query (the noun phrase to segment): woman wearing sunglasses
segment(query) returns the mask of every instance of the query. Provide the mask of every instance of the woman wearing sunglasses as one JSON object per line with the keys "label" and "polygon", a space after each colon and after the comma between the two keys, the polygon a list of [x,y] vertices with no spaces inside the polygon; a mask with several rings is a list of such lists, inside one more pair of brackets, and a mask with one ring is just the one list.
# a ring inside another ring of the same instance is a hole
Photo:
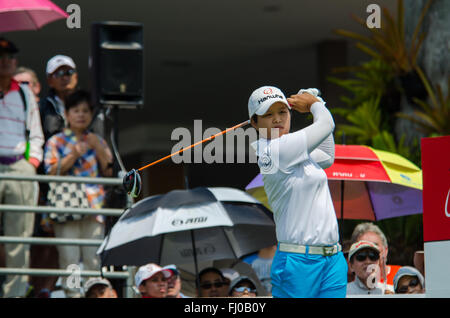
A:
{"label": "woman wearing sunglasses", "polygon": [[347,284],[347,295],[361,295],[380,294],[384,294],[382,285],[378,284],[380,272],[379,263],[380,251],[376,244],[368,241],[359,241],[351,245],[349,252],[349,262],[350,270],[355,273],[355,280],[352,282]]}
{"label": "woman wearing sunglasses", "polygon": [[408,266],[404,266],[399,269],[394,278],[394,288],[396,294],[420,294],[425,293],[424,286],[424,277],[416,268]]}

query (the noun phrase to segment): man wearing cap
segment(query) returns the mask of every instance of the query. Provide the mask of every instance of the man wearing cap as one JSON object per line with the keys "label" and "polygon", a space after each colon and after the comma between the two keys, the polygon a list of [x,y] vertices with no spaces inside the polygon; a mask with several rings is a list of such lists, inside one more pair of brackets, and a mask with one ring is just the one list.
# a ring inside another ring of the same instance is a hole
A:
{"label": "man wearing cap", "polygon": [[156,264],[150,263],[139,268],[135,276],[135,284],[141,294],[142,298],[164,298],[167,296],[168,286],[168,280],[172,274],[171,270],[162,268]]}
{"label": "man wearing cap", "polygon": [[425,281],[423,275],[416,268],[409,266],[404,266],[399,269],[394,277],[394,288],[396,294],[421,294],[425,293]]}
{"label": "man wearing cap", "polygon": [[118,298],[115,290],[109,280],[105,278],[99,277],[92,277],[84,284],[85,298]]}
{"label": "man wearing cap", "polygon": [[351,238],[352,243],[363,240],[372,242],[376,244],[380,251],[380,259],[379,264],[381,272],[380,273],[380,282],[385,286],[386,290],[393,294],[394,292],[393,279],[400,266],[396,265],[387,265],[388,251],[388,242],[386,237],[382,230],[376,225],[370,222],[365,222],[357,225],[353,231]]}
{"label": "man wearing cap", "polygon": [[349,252],[349,262],[351,271],[355,273],[355,280],[347,285],[347,295],[361,295],[384,294],[383,286],[378,283],[379,279],[380,271],[379,265],[380,251],[376,244],[368,241],[359,241],[351,245]]}
{"label": "man wearing cap", "polygon": [[[334,161],[334,146],[333,131],[335,127],[333,117],[325,106],[325,102],[319,97],[317,89],[301,90],[287,99],[279,88],[272,86],[264,86],[253,91],[248,102],[248,111],[252,126],[258,130],[259,139],[252,144],[258,158],[258,165],[263,178],[265,191],[274,214],[278,244],[271,266],[272,294],[273,298],[342,298],[346,296],[347,274],[347,265],[339,241],[338,225],[324,169],[330,166]],[[291,109],[301,113],[313,113],[313,124],[290,134],[291,119]]]}
{"label": "man wearing cap", "polygon": [[48,96],[41,101],[40,110],[44,134],[46,142],[53,134],[63,131],[62,130],[65,126],[64,105],[64,101],[67,96],[74,92],[78,84],[78,76],[75,63],[69,56],[61,55],[56,55],[49,60],[46,68],[47,82],[50,88]]}
{"label": "man wearing cap", "polygon": [[[18,48],[10,41],[0,37],[0,173],[6,173],[28,175],[36,175],[36,170],[43,158],[43,151],[42,147],[44,142],[38,106],[33,94],[27,85],[20,85],[13,77],[16,70]],[[0,180],[0,199],[3,204],[32,206],[37,204],[37,182]],[[3,220],[2,226],[5,236],[31,237],[33,231],[34,219],[34,213],[19,213],[5,212],[0,214]],[[6,244],[6,267],[29,268],[29,245],[19,244]],[[9,275],[3,287],[3,297],[19,297],[24,296],[26,292],[28,276],[24,275]]]}
{"label": "man wearing cap", "polygon": [[[41,101],[40,106],[41,117],[45,140],[46,141],[53,135],[62,131],[66,124],[64,112],[64,104],[65,98],[75,91],[78,85],[78,74],[76,65],[71,57],[64,55],[57,55],[48,60],[46,68],[47,82],[50,88],[48,96]],[[92,130],[99,135],[104,136],[103,113],[93,116]]]}

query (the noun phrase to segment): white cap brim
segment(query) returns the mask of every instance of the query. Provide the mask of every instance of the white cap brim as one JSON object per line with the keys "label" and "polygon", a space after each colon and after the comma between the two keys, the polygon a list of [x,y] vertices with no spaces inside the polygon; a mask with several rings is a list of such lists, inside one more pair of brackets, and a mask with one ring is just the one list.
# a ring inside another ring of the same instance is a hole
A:
{"label": "white cap brim", "polygon": [[76,65],[73,60],[73,59],[67,56],[63,55],[56,55],[49,60],[47,64],[46,71],[47,75],[49,75],[56,71],[59,67],[64,66],[68,66],[74,69],[76,69]]}
{"label": "white cap brim", "polygon": [[148,274],[141,277],[140,281],[136,282],[136,285],[139,286],[145,281],[151,278],[155,275],[161,272],[162,272],[166,279],[172,276],[172,271],[168,269],[161,269],[153,272],[149,272]]}
{"label": "white cap brim", "polygon": [[249,118],[251,119],[255,114],[260,116],[265,114],[274,103],[280,102],[286,105],[290,110],[291,108],[285,96],[282,91],[278,88],[273,86],[263,86],[253,91],[250,97],[248,102],[248,106]]}
{"label": "white cap brim", "polygon": [[[367,241],[364,240],[354,243],[350,248],[348,257],[349,261],[352,257],[354,255],[359,251],[363,249],[371,249],[379,253],[381,253],[379,248],[374,243]],[[352,249],[353,246],[356,246],[356,248]]]}
{"label": "white cap brim", "polygon": [[276,100],[271,103],[267,103],[262,105],[261,107],[256,110],[252,116],[255,114],[258,115],[262,116],[263,115],[268,111],[273,104],[281,102],[281,103],[285,104],[288,108],[289,109],[291,109],[290,105],[288,103],[281,100]]}

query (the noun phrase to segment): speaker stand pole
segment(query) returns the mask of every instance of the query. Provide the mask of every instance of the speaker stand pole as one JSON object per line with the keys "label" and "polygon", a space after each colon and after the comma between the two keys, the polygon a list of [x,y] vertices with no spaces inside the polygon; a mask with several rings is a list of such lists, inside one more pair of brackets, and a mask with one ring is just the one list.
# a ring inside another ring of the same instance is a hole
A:
{"label": "speaker stand pole", "polygon": [[[118,117],[119,112],[119,108],[116,106],[112,106],[113,118],[113,133],[114,139],[116,143],[117,151],[119,151],[118,128],[119,123],[119,115]],[[116,163],[115,168],[113,172],[115,176],[118,172],[118,164],[117,159],[115,159]]]}

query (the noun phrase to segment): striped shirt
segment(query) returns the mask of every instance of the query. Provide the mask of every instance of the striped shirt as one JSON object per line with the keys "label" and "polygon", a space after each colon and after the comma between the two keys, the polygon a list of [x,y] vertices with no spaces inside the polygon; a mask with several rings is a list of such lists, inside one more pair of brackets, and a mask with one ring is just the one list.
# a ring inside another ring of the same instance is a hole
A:
{"label": "striped shirt", "polygon": [[26,85],[21,86],[23,90],[27,104],[27,114],[25,114],[24,106],[19,91],[19,83],[11,78],[11,85],[9,90],[0,101],[0,156],[8,157],[25,154],[26,144],[26,137],[25,132],[27,128],[30,132],[29,136],[30,146],[30,158],[34,158],[41,162],[43,158],[43,150],[44,140],[39,111],[34,95]]}
{"label": "striped shirt", "polygon": [[[66,128],[63,132],[53,135],[47,142],[45,146],[44,160],[45,172],[49,173],[51,166],[58,162],[62,158],[69,154],[72,150],[68,145],[70,144],[74,146],[77,142],[77,139],[75,135],[70,129]],[[66,175],[85,177],[100,177],[99,164],[97,160],[95,150],[91,148],[87,150],[87,152],[77,159],[74,165],[69,170]],[[94,184],[86,184],[87,197],[91,208],[100,208],[102,207],[105,195],[103,186]],[[108,147],[104,139],[97,135],[102,145],[106,148]]]}

